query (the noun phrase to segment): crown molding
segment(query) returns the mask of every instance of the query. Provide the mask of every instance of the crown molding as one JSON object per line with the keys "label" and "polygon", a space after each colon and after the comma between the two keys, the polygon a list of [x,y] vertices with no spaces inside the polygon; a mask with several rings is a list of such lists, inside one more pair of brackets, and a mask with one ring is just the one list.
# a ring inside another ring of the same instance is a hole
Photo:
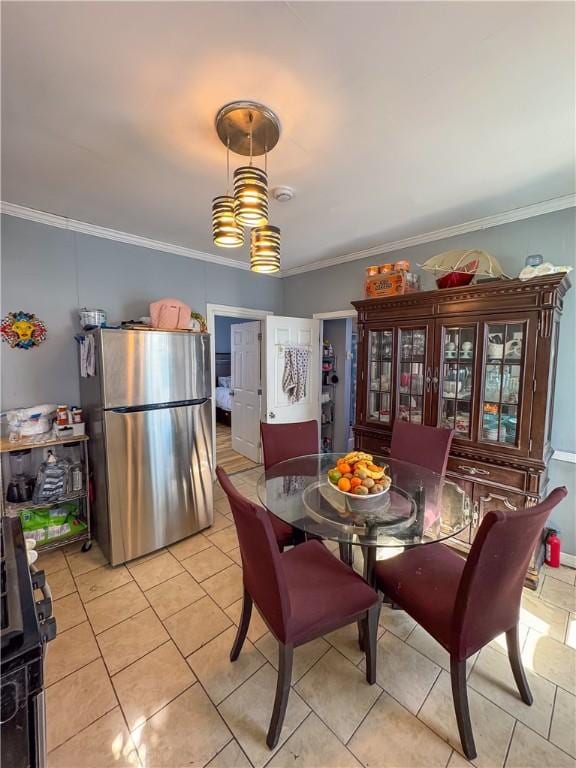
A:
{"label": "crown molding", "polygon": [[480,230],[486,229],[545,214],[562,210],[576,206],[576,194],[571,194],[474,220],[398,240],[383,243],[363,250],[313,262],[292,268],[282,270],[281,277],[287,277],[362,259],[379,256],[383,254]]}
{"label": "crown molding", "polygon": [[[570,194],[479,219],[394,241],[386,242],[370,248],[338,256],[283,270],[270,276],[283,278],[362,259],[369,258],[435,241],[497,226],[569,208],[576,207],[576,194]],[[77,232],[136,246],[169,253],[238,269],[249,270],[249,264],[225,257],[112,229],[107,228],[41,211],[16,204],[0,201],[0,212],[16,217],[59,228]]]}
{"label": "crown molding", "polygon": [[208,253],[177,245],[154,240],[141,236],[103,227],[10,203],[0,201],[0,211],[4,214],[59,228],[131,245],[169,253],[238,269],[249,270],[249,264],[218,255]]}

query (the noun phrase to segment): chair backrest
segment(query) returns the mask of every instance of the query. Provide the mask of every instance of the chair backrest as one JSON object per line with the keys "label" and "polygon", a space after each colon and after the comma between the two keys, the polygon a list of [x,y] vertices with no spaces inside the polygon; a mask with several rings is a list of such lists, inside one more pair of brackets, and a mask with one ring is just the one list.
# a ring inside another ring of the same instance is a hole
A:
{"label": "chair backrest", "polygon": [[318,423],[315,419],[310,421],[278,424],[261,423],[261,435],[265,470],[282,461],[300,456],[318,453],[319,449]]}
{"label": "chair backrest", "polygon": [[564,486],[553,490],[546,499],[536,506],[513,511],[491,511],[486,514],[469,553],[458,588],[453,618],[451,647],[460,659],[467,658],[499,634],[513,628],[518,623],[522,590],[530,560],[549,514],[568,493]]}
{"label": "chair backrest", "polygon": [[280,558],[278,547],[271,523],[266,512],[239,493],[224,470],[218,465],[216,472],[220,484],[229,499],[238,535],[243,569],[244,584],[269,627],[280,641],[285,641],[290,611],[289,595]]}
{"label": "chair backrest", "polygon": [[445,473],[454,430],[410,423],[396,419],[393,428],[390,453],[392,458],[420,465],[440,474]]}

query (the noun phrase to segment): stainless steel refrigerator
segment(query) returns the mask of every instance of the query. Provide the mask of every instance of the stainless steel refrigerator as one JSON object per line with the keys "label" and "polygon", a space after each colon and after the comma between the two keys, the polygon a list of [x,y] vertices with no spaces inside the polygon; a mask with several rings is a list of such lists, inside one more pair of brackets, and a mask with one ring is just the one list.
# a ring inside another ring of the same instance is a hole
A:
{"label": "stainless steel refrigerator", "polygon": [[81,397],[88,424],[95,498],[93,506],[96,539],[113,566],[154,551],[210,526],[213,520],[212,469],[213,448],[209,335],[178,331],[99,329],[93,332],[95,347],[95,375],[81,379]]}

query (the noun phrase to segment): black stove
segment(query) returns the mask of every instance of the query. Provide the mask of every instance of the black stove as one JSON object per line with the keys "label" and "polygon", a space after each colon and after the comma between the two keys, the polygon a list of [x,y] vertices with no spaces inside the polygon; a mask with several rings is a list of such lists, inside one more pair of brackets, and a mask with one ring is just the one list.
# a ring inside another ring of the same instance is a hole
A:
{"label": "black stove", "polygon": [[[1,517],[0,540],[1,658],[0,663],[0,697],[1,763],[12,768],[43,768],[46,762],[43,669],[45,644],[56,635],[56,623],[53,617],[51,595],[43,572],[29,567],[26,547],[19,518]],[[43,592],[43,599],[35,601],[34,590]]]}

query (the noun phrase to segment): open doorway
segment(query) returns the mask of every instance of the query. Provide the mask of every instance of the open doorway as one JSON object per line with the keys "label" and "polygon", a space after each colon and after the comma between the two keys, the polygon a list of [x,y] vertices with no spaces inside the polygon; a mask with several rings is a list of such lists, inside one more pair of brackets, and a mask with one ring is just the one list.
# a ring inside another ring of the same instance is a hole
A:
{"label": "open doorway", "polygon": [[262,395],[261,322],[269,312],[216,305],[208,305],[207,320],[212,339],[212,380],[214,439],[214,465],[219,464],[231,475],[260,465],[260,428]]}
{"label": "open doorway", "polygon": [[324,319],[321,333],[322,343],[322,363],[320,397],[320,451],[325,452],[347,453],[354,448],[354,440],[353,425],[355,421],[356,398],[357,342],[356,317],[347,312],[345,317],[332,317]]}
{"label": "open doorway", "polygon": [[244,318],[216,316],[214,338],[216,362],[216,379],[214,393],[216,408],[216,460],[230,474],[256,467],[260,462],[259,434],[261,382],[260,347],[261,336],[260,321]]}

